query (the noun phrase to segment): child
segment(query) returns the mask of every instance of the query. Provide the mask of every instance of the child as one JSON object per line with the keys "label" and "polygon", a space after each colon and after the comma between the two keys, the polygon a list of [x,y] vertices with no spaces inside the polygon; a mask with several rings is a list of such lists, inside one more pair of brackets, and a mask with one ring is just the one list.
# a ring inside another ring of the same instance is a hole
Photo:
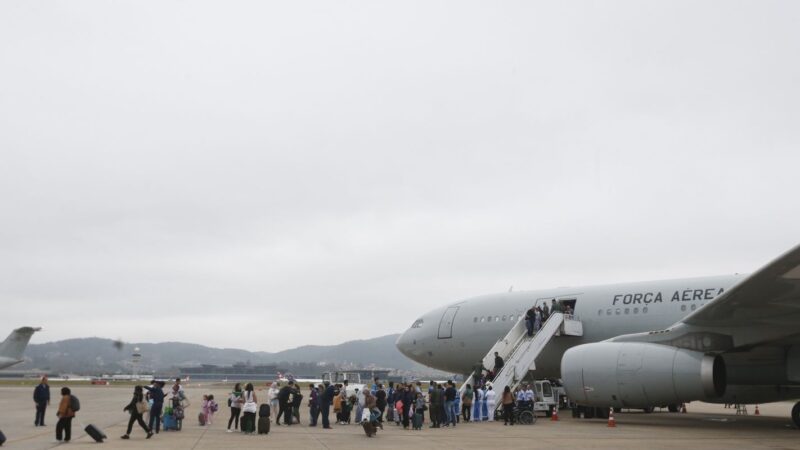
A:
{"label": "child", "polygon": [[205,422],[206,426],[210,426],[212,423],[214,414],[218,411],[219,407],[215,400],[212,394],[207,395],[207,399],[204,403],[204,413],[206,414],[206,418]]}
{"label": "child", "polygon": [[414,405],[413,430],[421,430],[424,418],[423,413],[425,409],[425,400],[421,393],[417,392]]}

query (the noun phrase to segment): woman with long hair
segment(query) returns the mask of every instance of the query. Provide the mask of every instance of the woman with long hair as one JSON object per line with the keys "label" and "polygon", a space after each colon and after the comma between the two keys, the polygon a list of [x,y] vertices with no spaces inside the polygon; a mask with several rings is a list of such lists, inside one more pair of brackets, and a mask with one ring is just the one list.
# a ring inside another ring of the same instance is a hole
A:
{"label": "woman with long hair", "polygon": [[509,425],[509,420],[511,425],[514,425],[513,411],[514,405],[514,397],[511,391],[509,386],[505,386],[501,399],[503,410],[504,425]]}
{"label": "woman with long hair", "polygon": [[147,439],[151,438],[153,434],[152,430],[144,423],[143,414],[148,410],[148,403],[144,398],[143,387],[139,385],[135,386],[133,396],[128,405],[122,410],[130,413],[130,418],[128,424],[126,433],[120,439],[129,439],[131,434],[134,422],[137,422],[147,434]]}
{"label": "woman with long hair", "polygon": [[255,421],[256,413],[258,408],[257,403],[258,402],[252,383],[248,383],[245,387],[242,397],[243,401],[242,411],[243,415],[241,422],[241,432],[248,434],[255,434]]}

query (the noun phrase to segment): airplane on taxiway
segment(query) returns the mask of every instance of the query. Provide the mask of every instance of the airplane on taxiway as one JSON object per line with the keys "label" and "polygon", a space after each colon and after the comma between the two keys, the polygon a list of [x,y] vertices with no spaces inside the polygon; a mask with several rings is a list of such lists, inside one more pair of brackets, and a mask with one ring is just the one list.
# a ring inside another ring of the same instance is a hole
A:
{"label": "airplane on taxiway", "polygon": [[[493,294],[458,301],[423,314],[397,339],[396,348],[413,360],[433,368],[466,375],[522,317],[531,306],[556,301],[569,306],[583,326],[583,336],[557,336],[550,341],[535,360],[534,378],[560,378],[569,397],[579,404],[591,407],[646,408],[658,405],[674,405],[696,400],[714,403],[754,404],[800,399],[800,245],[750,275],[736,275]],[[792,420],[800,428],[800,405],[798,401],[791,411]]]}
{"label": "airplane on taxiway", "polygon": [[6,368],[24,361],[23,356],[24,351],[34,333],[41,330],[41,328],[26,327],[22,327],[13,331],[4,342],[0,343],[0,369]]}

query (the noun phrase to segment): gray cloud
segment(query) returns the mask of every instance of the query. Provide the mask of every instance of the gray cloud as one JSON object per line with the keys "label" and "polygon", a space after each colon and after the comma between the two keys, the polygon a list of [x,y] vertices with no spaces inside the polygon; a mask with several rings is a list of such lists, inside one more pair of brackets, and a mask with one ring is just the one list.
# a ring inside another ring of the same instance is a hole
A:
{"label": "gray cloud", "polygon": [[800,214],[794,200],[800,115],[798,5],[792,2],[501,2],[222,3],[169,1],[165,2],[2,3],[0,15],[0,296],[6,328],[24,324],[45,326],[36,342],[95,334],[135,341],[185,340],[212,345],[276,350],[299,344],[334,342],[401,331],[422,311],[462,297],[515,288],[525,289],[751,271],[796,243]]}

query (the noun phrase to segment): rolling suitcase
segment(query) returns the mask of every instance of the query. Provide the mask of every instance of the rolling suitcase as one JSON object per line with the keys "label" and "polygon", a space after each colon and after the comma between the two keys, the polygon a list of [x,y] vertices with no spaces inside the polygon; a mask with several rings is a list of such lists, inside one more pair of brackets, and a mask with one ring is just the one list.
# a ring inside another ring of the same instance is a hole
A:
{"label": "rolling suitcase", "polygon": [[1,446],[5,443],[6,439],[6,438],[2,431],[0,431],[0,446]]}
{"label": "rolling suitcase", "polygon": [[268,434],[270,430],[270,424],[271,422],[269,417],[267,416],[263,416],[258,418],[258,420],[257,431],[259,435],[264,434]]}
{"label": "rolling suitcase", "polygon": [[163,422],[164,430],[167,431],[173,430],[176,431],[178,430],[177,421],[177,417],[173,414],[169,414],[164,416],[163,417]]}
{"label": "rolling suitcase", "polygon": [[205,426],[205,416],[202,412],[198,414],[198,419],[200,426]]}
{"label": "rolling suitcase", "polygon": [[372,423],[368,421],[364,421],[363,420],[362,425],[367,436],[370,437],[376,435],[377,431],[377,427]]}
{"label": "rolling suitcase", "polygon": [[270,405],[268,404],[261,404],[259,408],[258,416],[261,417],[270,417],[271,412],[270,409]]}
{"label": "rolling suitcase", "polygon": [[98,443],[102,443],[107,437],[101,430],[94,425],[90,424],[85,427],[85,432]]}
{"label": "rolling suitcase", "polygon": [[423,415],[418,413],[415,413],[412,420],[413,424],[413,428],[416,430],[420,430],[422,427],[423,419]]}

